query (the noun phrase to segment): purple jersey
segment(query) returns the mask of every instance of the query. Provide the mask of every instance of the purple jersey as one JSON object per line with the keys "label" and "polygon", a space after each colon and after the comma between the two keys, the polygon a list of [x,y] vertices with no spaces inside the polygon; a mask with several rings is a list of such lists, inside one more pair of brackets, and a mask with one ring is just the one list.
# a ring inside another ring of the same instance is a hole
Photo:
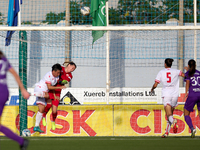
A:
{"label": "purple jersey", "polygon": [[190,77],[189,75],[189,71],[185,73],[185,81],[188,80],[190,81],[189,89],[188,93],[189,91],[189,95],[194,96],[199,96],[200,94],[200,71],[196,70],[193,76]]}
{"label": "purple jersey", "polygon": [[0,103],[0,116],[1,116],[3,109],[3,108],[5,104],[8,99],[9,93],[6,80],[6,76],[7,72],[11,67],[11,66],[8,60],[4,57],[0,59],[0,98],[1,96]]}
{"label": "purple jersey", "polygon": [[1,90],[3,84],[5,86],[7,84],[6,80],[6,76],[7,72],[11,67],[11,66],[8,60],[4,57],[0,59],[0,88]]}

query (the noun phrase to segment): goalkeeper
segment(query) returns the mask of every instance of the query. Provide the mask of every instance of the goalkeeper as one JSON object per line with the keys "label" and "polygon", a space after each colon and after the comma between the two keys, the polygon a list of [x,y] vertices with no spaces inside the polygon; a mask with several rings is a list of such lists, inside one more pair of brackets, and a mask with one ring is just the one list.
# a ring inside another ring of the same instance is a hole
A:
{"label": "goalkeeper", "polygon": [[[57,116],[57,108],[59,104],[60,99],[61,89],[55,89],[57,90],[52,90],[48,92],[49,96],[52,101],[52,103],[47,103],[47,104],[44,111],[43,116],[42,123],[43,121],[43,126],[46,126],[46,115],[51,107],[52,107],[52,130],[55,130],[56,127],[55,120]],[[68,62],[64,62],[62,68],[58,83],[54,86],[61,86],[69,83],[71,80],[73,76],[72,77],[72,73],[76,68],[76,64],[74,62],[70,61]],[[63,66],[66,65],[66,67]]]}

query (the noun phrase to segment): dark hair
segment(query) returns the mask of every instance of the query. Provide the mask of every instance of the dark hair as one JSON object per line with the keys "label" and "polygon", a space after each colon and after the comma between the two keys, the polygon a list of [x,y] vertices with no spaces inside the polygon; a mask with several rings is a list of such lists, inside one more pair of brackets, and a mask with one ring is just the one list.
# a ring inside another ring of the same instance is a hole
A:
{"label": "dark hair", "polygon": [[166,58],[165,60],[165,64],[169,67],[173,66],[172,65],[172,63],[174,60],[170,58]]}
{"label": "dark hair", "polygon": [[70,63],[70,65],[74,65],[75,67],[76,68],[77,68],[76,64],[72,61],[67,61],[63,63],[64,66],[67,62],[67,67]]}
{"label": "dark hair", "polygon": [[196,70],[196,61],[192,59],[188,61],[188,64],[190,68],[189,71],[189,75],[190,77],[193,76]]}
{"label": "dark hair", "polygon": [[4,58],[4,55],[2,51],[0,49],[0,60],[3,56]]}
{"label": "dark hair", "polygon": [[52,67],[52,71],[55,71],[60,70],[61,72],[62,68],[61,66],[58,62],[56,65],[55,63]]}

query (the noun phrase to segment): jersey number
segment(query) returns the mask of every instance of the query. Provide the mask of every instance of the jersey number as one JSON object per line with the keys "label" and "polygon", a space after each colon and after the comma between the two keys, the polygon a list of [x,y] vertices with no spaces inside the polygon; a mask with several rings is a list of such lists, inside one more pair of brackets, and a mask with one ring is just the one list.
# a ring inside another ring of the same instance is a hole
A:
{"label": "jersey number", "polygon": [[192,84],[191,82],[192,86],[196,86],[196,85],[200,86],[200,77],[199,76],[197,77],[191,77],[191,80]]}
{"label": "jersey number", "polygon": [[166,73],[167,79],[168,77],[167,83],[171,83],[171,73],[169,72]]}
{"label": "jersey number", "polygon": [[1,75],[5,75],[6,73],[6,63],[2,60],[0,60],[0,73]]}

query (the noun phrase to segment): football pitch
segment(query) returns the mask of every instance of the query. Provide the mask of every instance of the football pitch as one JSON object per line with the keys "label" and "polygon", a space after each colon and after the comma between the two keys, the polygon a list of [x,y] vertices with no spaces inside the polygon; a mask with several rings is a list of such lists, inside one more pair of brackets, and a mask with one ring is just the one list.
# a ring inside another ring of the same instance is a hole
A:
{"label": "football pitch", "polygon": [[[28,150],[79,150],[166,150],[171,149],[176,150],[195,149],[199,149],[200,145],[200,137],[191,138],[189,137],[170,137],[166,138],[156,137],[28,137],[29,141],[30,141],[29,145]],[[0,150],[15,150],[19,149],[19,147],[17,143],[8,139],[8,138],[4,137],[0,137]]]}

